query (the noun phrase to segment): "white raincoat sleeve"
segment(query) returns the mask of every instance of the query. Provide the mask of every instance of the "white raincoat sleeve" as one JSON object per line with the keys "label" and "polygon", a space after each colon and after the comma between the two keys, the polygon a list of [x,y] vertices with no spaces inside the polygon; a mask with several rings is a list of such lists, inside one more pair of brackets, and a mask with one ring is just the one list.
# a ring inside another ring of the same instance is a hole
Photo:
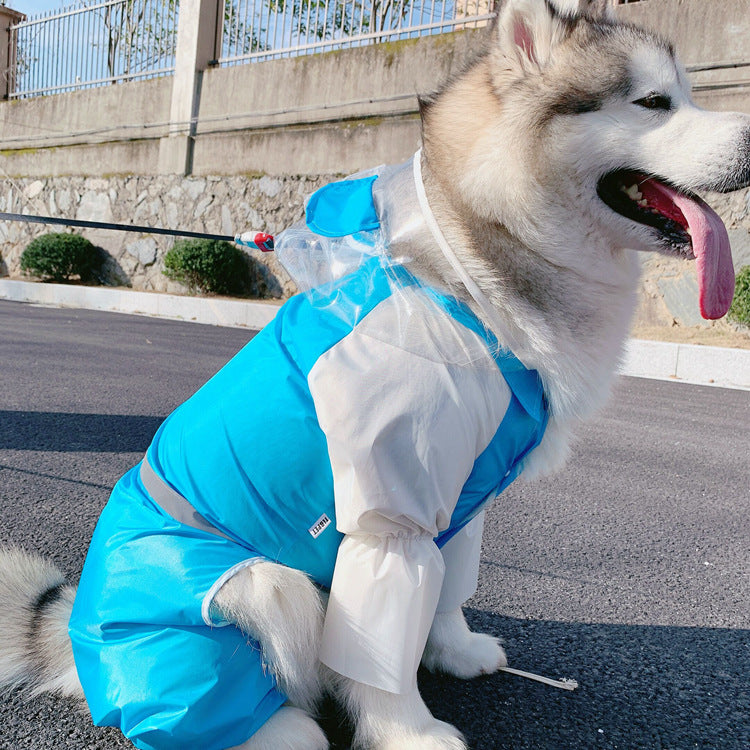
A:
{"label": "white raincoat sleeve", "polygon": [[333,474],[338,530],[345,535],[338,552],[323,634],[320,660],[338,673],[389,692],[404,693],[414,689],[417,670],[440,596],[446,566],[433,539],[449,525],[456,502],[477,458],[493,437],[509,404],[510,392],[495,363],[488,357],[465,361],[465,350],[452,364],[435,355],[435,325],[451,325],[455,340],[455,321],[432,321],[430,329],[397,344],[388,343],[389,303],[383,303],[346,337],[318,360],[308,378],[320,425],[326,435]]}

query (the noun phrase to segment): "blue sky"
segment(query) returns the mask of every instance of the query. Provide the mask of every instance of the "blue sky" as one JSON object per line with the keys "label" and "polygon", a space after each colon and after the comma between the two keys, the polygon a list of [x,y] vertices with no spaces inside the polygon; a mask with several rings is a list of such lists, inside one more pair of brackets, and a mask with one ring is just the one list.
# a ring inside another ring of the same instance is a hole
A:
{"label": "blue sky", "polygon": [[4,4],[12,8],[29,16],[34,16],[42,12],[52,10],[56,10],[74,3],[76,0],[4,0]]}

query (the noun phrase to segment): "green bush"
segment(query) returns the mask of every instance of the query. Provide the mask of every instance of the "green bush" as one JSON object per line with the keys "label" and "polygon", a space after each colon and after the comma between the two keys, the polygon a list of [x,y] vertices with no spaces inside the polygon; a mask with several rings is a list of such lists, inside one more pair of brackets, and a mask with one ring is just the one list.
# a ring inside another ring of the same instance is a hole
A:
{"label": "green bush", "polygon": [[728,315],[730,319],[745,326],[750,327],[750,266],[744,266],[737,274],[734,298],[730,309]]}
{"label": "green bush", "polygon": [[35,237],[22,253],[20,264],[22,271],[38,277],[45,281],[61,282],[68,281],[77,276],[84,282],[89,282],[94,279],[102,264],[102,258],[96,247],[88,240],[79,235],[60,233],[53,233]]}
{"label": "green bush", "polygon": [[241,294],[247,289],[250,280],[247,260],[245,254],[233,244],[223,241],[204,239],[178,240],[165,256],[163,273],[170,278],[185,284],[192,289],[201,292],[221,294]]}

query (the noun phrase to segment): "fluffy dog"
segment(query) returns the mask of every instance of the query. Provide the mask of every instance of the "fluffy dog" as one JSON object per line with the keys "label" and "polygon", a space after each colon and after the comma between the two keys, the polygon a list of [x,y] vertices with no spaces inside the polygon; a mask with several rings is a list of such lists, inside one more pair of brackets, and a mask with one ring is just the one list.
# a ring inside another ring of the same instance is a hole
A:
{"label": "fluffy dog", "polygon": [[[312,713],[324,690],[333,691],[355,721],[355,746],[383,750],[466,748],[458,729],[432,718],[415,685],[417,664],[467,678],[504,667],[507,659],[496,638],[469,631],[460,607],[476,577],[482,506],[520,473],[533,478],[564,463],[572,433],[606,400],[634,309],[640,252],[652,251],[696,260],[703,316],[720,318],[731,303],[734,276],[726,229],[695,191],[731,191],[750,185],[750,116],[702,112],[691,100],[686,76],[667,41],[614,19],[605,0],[504,0],[484,53],[422,106],[423,148],[411,163],[326,188],[308,204],[307,224],[281,237],[280,248],[366,248],[354,265],[285,305],[276,321],[162,426],[143,462],[119,482],[97,528],[77,596],[52,566],[16,550],[0,557],[0,682],[78,695],[82,686],[96,722],[119,725],[137,746],[312,750],[329,747]],[[357,210],[340,218],[342,203]]]}

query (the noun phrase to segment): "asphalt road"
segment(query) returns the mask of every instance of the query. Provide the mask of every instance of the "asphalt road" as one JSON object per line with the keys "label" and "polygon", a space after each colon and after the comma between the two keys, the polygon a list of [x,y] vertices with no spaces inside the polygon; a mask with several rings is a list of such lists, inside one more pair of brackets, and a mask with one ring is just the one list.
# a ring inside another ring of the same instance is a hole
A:
{"label": "asphalt road", "polygon": [[[511,666],[552,676],[577,678],[581,688],[570,693],[500,673],[469,682],[419,673],[423,696],[436,715],[461,727],[474,750],[628,748],[748,750],[750,741],[750,613],[748,503],[750,480],[750,393],[628,378],[621,380],[607,410],[584,430],[569,468],[552,479],[531,485],[514,484],[488,512],[479,589],[467,608],[473,626],[504,637]],[[18,544],[49,556],[76,581],[97,516],[118,476],[140,459],[160,421],[251,338],[250,332],[103,313],[48,309],[0,301],[0,544]],[[0,748],[65,750],[129,747],[115,730],[94,728],[74,704],[43,696],[28,701],[16,691],[0,702]],[[338,749],[347,747],[347,731],[329,705],[323,722]]]}

